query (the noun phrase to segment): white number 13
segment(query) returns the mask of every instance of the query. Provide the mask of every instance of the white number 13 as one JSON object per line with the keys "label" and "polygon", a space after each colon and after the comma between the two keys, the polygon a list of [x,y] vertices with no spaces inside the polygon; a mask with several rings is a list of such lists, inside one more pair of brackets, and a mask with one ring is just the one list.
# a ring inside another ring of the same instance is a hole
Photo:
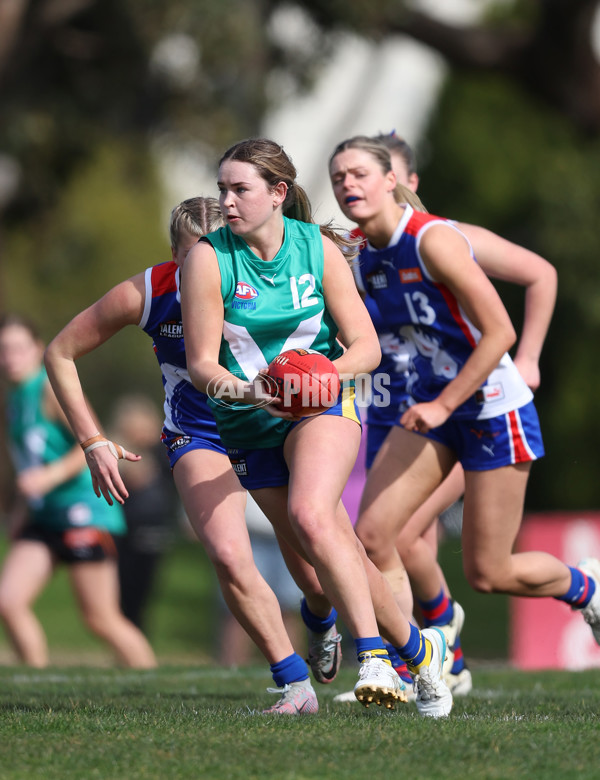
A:
{"label": "white number 13", "polygon": [[430,325],[434,323],[436,318],[436,314],[434,308],[430,305],[427,295],[421,292],[414,292],[412,295],[406,292],[404,294],[406,305],[410,315],[411,321],[415,324]]}

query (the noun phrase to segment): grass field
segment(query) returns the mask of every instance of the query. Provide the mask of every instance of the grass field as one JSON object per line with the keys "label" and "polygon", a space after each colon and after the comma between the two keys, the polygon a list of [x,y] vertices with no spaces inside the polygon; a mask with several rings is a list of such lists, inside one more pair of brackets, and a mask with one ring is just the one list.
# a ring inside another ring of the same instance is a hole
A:
{"label": "grass field", "polygon": [[0,776],[4,778],[104,778],[108,780],[144,778],[177,778],[283,780],[348,780],[380,777],[439,778],[598,778],[600,771],[600,671],[585,673],[518,673],[504,669],[475,669],[476,688],[471,696],[457,701],[451,717],[441,722],[418,717],[414,705],[402,705],[395,713],[353,704],[333,704],[332,696],[352,685],[356,677],[350,665],[332,685],[318,688],[321,708],[318,715],[292,718],[256,714],[275,699],[264,690],[272,683],[263,667],[234,672],[208,667],[166,667],[152,673],[83,668],[30,670],[0,669]]}
{"label": "grass field", "polygon": [[450,539],[441,548],[442,564],[467,615],[462,644],[474,674],[475,691],[467,699],[457,700],[451,717],[443,722],[420,719],[413,705],[404,705],[393,713],[354,704],[334,704],[332,696],[353,686],[356,678],[351,643],[346,633],[341,676],[330,686],[318,686],[320,713],[314,717],[278,719],[257,714],[276,699],[265,690],[273,684],[265,664],[234,672],[217,667],[215,582],[204,553],[198,544],[181,541],[168,557],[150,615],[149,634],[162,666],[154,672],[114,670],[109,652],[81,626],[64,571],[60,571],[35,608],[47,631],[53,667],[39,672],[17,666],[6,640],[0,636],[0,780],[39,778],[107,779],[164,778],[315,780],[369,780],[376,777],[438,778],[600,778],[600,671],[524,673],[507,668],[508,598],[473,594],[461,574],[460,542]]}

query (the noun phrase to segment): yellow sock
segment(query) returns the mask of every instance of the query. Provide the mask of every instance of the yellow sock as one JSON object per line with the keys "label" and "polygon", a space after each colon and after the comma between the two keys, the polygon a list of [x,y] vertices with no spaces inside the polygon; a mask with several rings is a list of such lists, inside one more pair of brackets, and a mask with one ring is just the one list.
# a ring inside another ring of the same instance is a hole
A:
{"label": "yellow sock", "polygon": [[422,666],[428,666],[431,662],[433,652],[433,648],[431,642],[421,634],[421,646],[418,653],[411,661],[407,661],[407,666],[410,672],[414,674],[418,673]]}
{"label": "yellow sock", "polygon": [[386,649],[373,649],[362,651],[357,654],[359,663],[365,662],[369,656],[373,656],[383,661],[391,666],[392,665],[388,653]]}

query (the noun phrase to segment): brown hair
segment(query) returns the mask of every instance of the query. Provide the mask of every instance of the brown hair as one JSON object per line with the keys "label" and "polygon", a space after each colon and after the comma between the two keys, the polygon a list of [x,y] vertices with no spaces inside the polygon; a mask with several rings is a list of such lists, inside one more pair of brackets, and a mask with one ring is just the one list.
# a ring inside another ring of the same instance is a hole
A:
{"label": "brown hair", "polygon": [[[330,169],[334,158],[342,152],[348,149],[356,149],[364,151],[370,154],[380,166],[385,174],[392,171],[392,167],[390,151],[385,144],[375,138],[358,135],[343,141],[336,146],[329,160],[329,167]],[[400,183],[397,183],[394,192],[394,199],[399,203],[407,203],[412,206],[415,210],[426,212],[427,210],[417,195]]]}
{"label": "brown hair", "polygon": [[38,326],[29,318],[27,316],[16,313],[7,313],[0,316],[0,331],[1,331],[8,327],[16,326],[21,327],[28,331],[33,340],[41,343],[44,340],[42,340]]}
{"label": "brown hair", "polygon": [[395,130],[388,134],[380,133],[373,138],[387,147],[391,154],[397,154],[403,159],[409,176],[413,174],[417,173],[416,159],[414,151],[410,145],[402,138],[396,134]]}
{"label": "brown hair", "polygon": [[[296,183],[297,171],[292,161],[281,145],[267,138],[252,138],[238,142],[227,150],[219,161],[219,166],[228,159],[251,164],[271,190],[281,182],[287,184],[287,194],[282,206],[284,216],[304,222],[314,224],[311,205],[305,190]],[[341,233],[330,223],[319,225],[320,231],[334,242],[350,261],[357,254],[359,242]]]}

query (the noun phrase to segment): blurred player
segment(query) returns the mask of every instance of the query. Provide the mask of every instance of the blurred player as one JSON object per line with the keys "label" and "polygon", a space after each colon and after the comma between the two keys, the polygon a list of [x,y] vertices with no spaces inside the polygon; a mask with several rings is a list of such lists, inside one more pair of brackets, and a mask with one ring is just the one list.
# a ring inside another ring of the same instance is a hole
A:
{"label": "blurred player", "polygon": [[32,607],[59,564],[67,564],[71,586],[86,626],[113,649],[120,664],[129,667],[150,668],[156,665],[154,653],[141,631],[123,616],[119,606],[119,586],[114,535],[124,534],[125,525],[121,508],[106,506],[95,498],[84,455],[74,438],[50,385],[42,362],[44,347],[33,324],[19,315],[5,315],[0,322],[0,372],[8,385],[6,404],[9,444],[16,472],[17,504],[13,511],[12,541],[0,574],[0,615],[20,659],[29,666],[44,667],[49,663],[46,637]]}

